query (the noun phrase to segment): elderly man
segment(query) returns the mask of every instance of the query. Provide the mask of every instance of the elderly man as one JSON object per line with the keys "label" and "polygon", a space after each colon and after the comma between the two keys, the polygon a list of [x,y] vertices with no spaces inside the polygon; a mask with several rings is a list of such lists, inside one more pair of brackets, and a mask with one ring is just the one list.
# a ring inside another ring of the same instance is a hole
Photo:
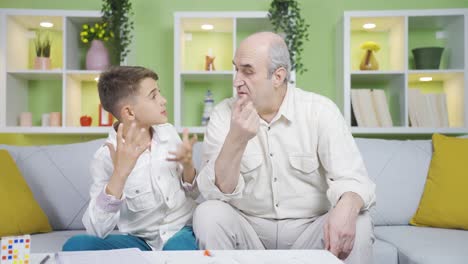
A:
{"label": "elderly man", "polygon": [[205,138],[204,153],[204,167],[200,172],[197,180],[200,191],[207,200],[198,207],[194,214],[194,228],[200,248],[219,249],[326,249],[347,263],[371,263],[373,239],[372,222],[367,211],[375,199],[375,186],[369,178],[358,149],[340,112],[334,103],[325,97],[288,86],[290,63],[288,49],[282,38],[274,33],[264,32],[251,35],[240,44],[233,61],[236,71],[234,83],[238,97],[224,100],[212,112]]}

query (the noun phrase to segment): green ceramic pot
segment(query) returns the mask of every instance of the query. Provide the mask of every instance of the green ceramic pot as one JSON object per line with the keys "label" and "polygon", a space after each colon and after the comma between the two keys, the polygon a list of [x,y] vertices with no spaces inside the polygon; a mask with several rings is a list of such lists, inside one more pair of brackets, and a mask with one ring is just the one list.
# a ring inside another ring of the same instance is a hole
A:
{"label": "green ceramic pot", "polygon": [[441,58],[444,48],[440,47],[422,47],[420,48],[416,48],[412,50],[413,56],[414,56],[415,68],[418,69],[439,69]]}

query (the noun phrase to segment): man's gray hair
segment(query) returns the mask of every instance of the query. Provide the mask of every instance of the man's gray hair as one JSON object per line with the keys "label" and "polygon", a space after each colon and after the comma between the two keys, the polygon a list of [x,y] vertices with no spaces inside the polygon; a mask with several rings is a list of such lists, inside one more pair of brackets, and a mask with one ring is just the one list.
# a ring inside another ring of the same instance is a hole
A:
{"label": "man's gray hair", "polygon": [[291,64],[290,59],[290,55],[287,46],[284,41],[273,41],[270,46],[269,49],[268,79],[270,79],[275,71],[282,66],[287,72],[287,74],[283,83],[287,83],[290,79]]}

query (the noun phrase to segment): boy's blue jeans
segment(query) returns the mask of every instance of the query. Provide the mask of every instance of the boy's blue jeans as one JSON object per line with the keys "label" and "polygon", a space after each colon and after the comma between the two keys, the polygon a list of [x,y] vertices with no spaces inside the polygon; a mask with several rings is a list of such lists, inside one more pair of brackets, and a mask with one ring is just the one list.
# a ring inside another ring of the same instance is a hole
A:
{"label": "boy's blue jeans", "polygon": [[[89,235],[78,235],[69,239],[62,247],[62,251],[75,251],[98,250],[106,250],[128,248],[138,248],[143,251],[152,251],[151,247],[142,239],[131,235],[109,235],[104,239]],[[198,250],[195,237],[191,226],[185,226],[166,242],[162,250]]]}

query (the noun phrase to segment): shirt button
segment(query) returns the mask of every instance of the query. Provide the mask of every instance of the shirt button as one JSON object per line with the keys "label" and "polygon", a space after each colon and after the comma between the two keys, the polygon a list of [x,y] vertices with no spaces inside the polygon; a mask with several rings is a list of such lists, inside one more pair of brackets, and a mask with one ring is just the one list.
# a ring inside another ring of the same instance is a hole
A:
{"label": "shirt button", "polygon": [[275,176],[274,181],[275,182],[277,182],[277,178]]}
{"label": "shirt button", "polygon": [[279,207],[279,203],[276,203],[275,206],[278,207]]}
{"label": "shirt button", "polygon": [[139,190],[135,190],[136,195],[137,194],[141,192]]}
{"label": "shirt button", "polygon": [[269,157],[273,157],[273,153],[268,154],[271,156]]}
{"label": "shirt button", "polygon": [[166,197],[166,201],[169,201],[169,197]]}
{"label": "shirt button", "polygon": [[268,127],[268,132],[270,129],[270,127]]}

